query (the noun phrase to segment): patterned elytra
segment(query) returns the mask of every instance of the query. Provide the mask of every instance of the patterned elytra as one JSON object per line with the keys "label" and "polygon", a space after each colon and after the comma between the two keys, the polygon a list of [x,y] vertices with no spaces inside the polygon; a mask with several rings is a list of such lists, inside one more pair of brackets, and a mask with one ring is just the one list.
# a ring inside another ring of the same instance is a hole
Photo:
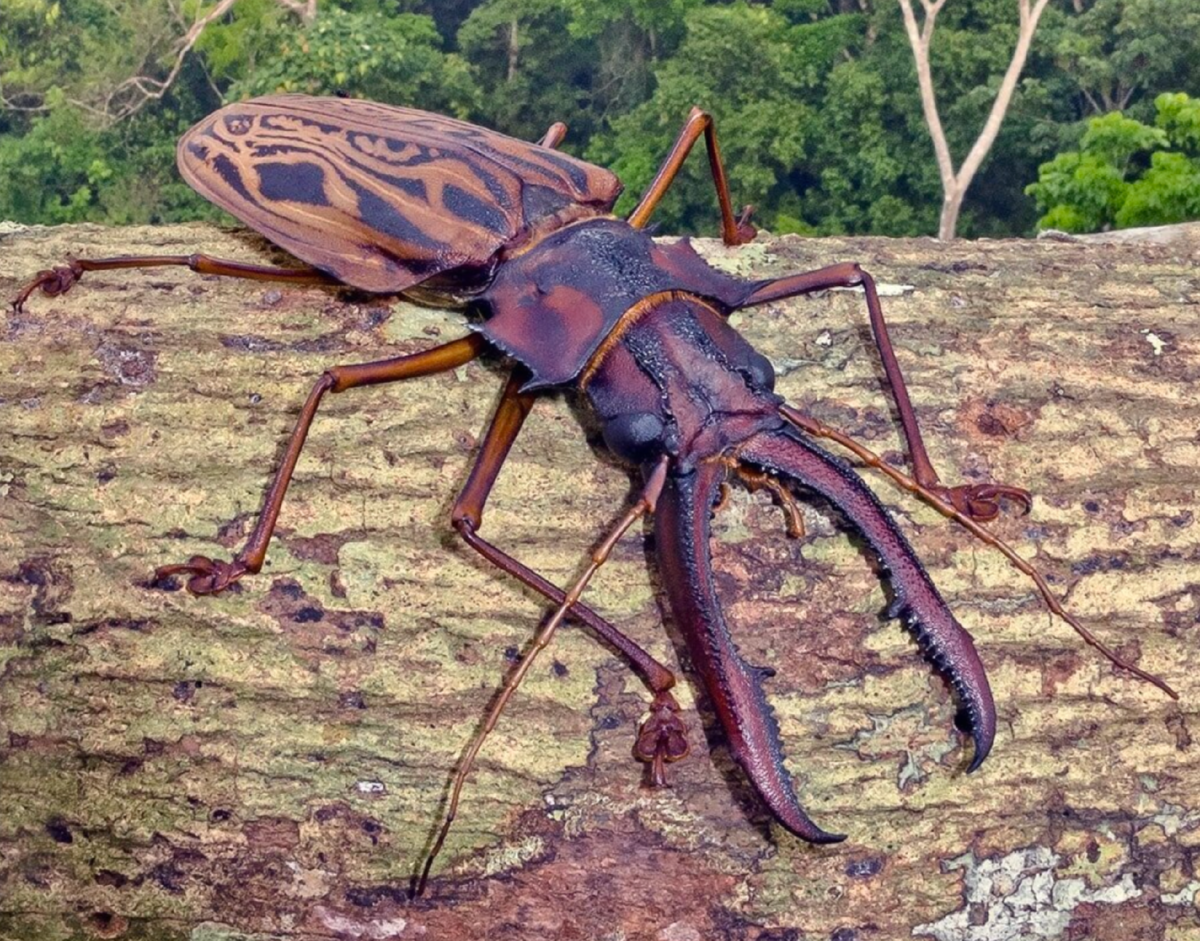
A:
{"label": "patterned elytra", "polygon": [[472,287],[489,273],[500,250],[520,243],[536,227],[551,229],[570,221],[608,213],[622,189],[613,173],[545,147],[432,113],[357,100],[279,94],[230,105],[205,118],[181,139],[176,156],[182,176],[198,192],[303,261],[354,287],[376,292],[400,292],[438,275],[452,286]]}

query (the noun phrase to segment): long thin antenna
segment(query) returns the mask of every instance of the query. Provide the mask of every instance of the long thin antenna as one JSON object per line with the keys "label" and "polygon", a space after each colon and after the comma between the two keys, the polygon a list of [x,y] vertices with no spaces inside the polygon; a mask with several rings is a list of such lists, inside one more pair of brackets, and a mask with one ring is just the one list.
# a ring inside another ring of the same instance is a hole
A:
{"label": "long thin antenna", "polygon": [[1081,636],[1083,640],[1097,650],[1118,667],[1131,673],[1160,689],[1172,698],[1178,700],[1179,696],[1163,679],[1124,660],[1064,609],[1042,576],[1005,542],[997,536],[918,483],[912,478],[888,464],[877,454],[839,431],[784,404],[780,409],[781,414],[790,422],[809,434],[834,441],[852,452],[866,464],[884,473],[905,490],[918,496],[945,516],[953,519],[982,541],[1000,551],[1014,567],[1033,580],[1049,610],[1059,617]]}
{"label": "long thin antenna", "polygon": [[484,742],[497,723],[504,709],[538,656],[549,644],[568,611],[580,598],[591,578],[609,557],[616,543],[635,522],[648,513],[652,514],[665,484],[669,459],[665,454],[651,472],[639,499],[624,515],[594,552],[590,564],[567,593],[562,603],[536,635],[532,646],[519,663],[493,704],[480,731],[469,745],[455,774],[444,821],[425,863],[414,892],[418,896],[423,894],[433,864],[444,843],[456,815],[463,787]]}

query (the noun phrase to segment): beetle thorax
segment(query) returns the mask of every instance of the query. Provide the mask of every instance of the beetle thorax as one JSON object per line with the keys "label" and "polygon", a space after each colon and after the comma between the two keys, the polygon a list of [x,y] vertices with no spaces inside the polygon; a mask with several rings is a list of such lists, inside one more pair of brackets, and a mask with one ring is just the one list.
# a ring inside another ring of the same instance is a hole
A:
{"label": "beetle thorax", "polygon": [[773,393],[774,373],[769,361],[751,347],[713,306],[697,296],[672,292],[650,298],[623,320],[581,376],[581,383],[603,423],[604,437],[611,450],[634,463],[646,464],[664,452],[672,455],[676,472],[688,472],[697,462],[724,456],[754,433],[781,425],[778,408],[782,400]]}
{"label": "beetle thorax", "polygon": [[740,297],[749,284],[715,270],[701,259],[686,241],[659,245],[643,232],[614,217],[582,221],[545,236],[529,250],[500,264],[492,283],[479,297],[486,319],[479,329],[492,343],[528,368],[532,376],[525,389],[572,385],[628,312],[651,298],[678,291],[697,295],[719,305],[719,298]]}

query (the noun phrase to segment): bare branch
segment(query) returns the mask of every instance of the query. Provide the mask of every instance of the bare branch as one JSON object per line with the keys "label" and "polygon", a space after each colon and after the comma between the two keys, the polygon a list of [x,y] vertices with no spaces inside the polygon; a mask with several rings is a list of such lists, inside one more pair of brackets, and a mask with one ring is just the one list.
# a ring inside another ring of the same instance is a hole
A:
{"label": "bare branch", "polygon": [[1031,14],[1027,0],[1020,0],[1021,19],[1017,44],[984,127],[960,169],[958,176],[960,183],[965,190],[997,136],[1027,57],[1037,23],[1049,0],[1037,0]]}
{"label": "bare branch", "polygon": [[3,109],[18,112],[46,112],[50,110],[49,106],[44,104],[32,105],[19,105],[15,103],[15,100],[7,98],[0,92],[0,105]]}
{"label": "bare branch", "polygon": [[918,27],[910,0],[898,0],[903,15],[906,31],[914,54],[921,100],[926,123],[929,129],[944,190],[949,190],[954,184],[954,167],[938,112],[930,68],[929,47],[937,14],[940,10],[943,0],[931,5],[929,0],[922,0],[926,15],[923,27]]}
{"label": "bare branch", "polygon": [[[218,0],[214,6],[188,24],[176,0],[169,0],[168,9],[177,27],[185,32],[174,42],[170,68],[162,79],[144,73],[133,75],[119,82],[110,89],[93,94],[91,102],[70,98],[67,102],[107,124],[114,123],[134,115],[150,102],[162,99],[175,83],[189,55],[208,26],[228,14],[238,0]],[[307,24],[316,18],[319,0],[274,0]],[[24,99],[38,101],[39,96],[27,93],[8,100],[0,92],[0,108],[22,112],[47,112],[51,108],[44,103],[32,104],[19,103]],[[213,79],[205,74],[211,86]]]}
{"label": "bare branch", "polygon": [[515,17],[510,24],[507,45],[507,67],[506,82],[512,82],[517,74],[520,47],[518,30],[519,22]]}
{"label": "bare branch", "polygon": [[1049,0],[1036,0],[1031,9],[1030,0],[1018,0],[1019,28],[1017,44],[986,121],[975,142],[959,169],[955,170],[938,112],[931,74],[929,53],[936,16],[947,0],[921,0],[925,13],[924,23],[919,29],[910,0],[898,0],[915,61],[924,116],[929,129],[943,186],[944,194],[938,237],[945,240],[954,239],[962,202],[968,187],[994,142],[1009,106],[1018,80],[1023,69],[1037,24]]}
{"label": "bare branch", "polygon": [[[134,76],[118,84],[106,98],[104,110],[110,120],[119,121],[134,114],[151,101],[161,99],[171,87],[182,68],[186,57],[209,24],[225,15],[238,0],[221,0],[204,16],[197,18],[177,44],[173,65],[165,79],[158,80],[142,75]],[[125,103],[113,110],[113,103],[118,102],[129,89],[136,93]]]}
{"label": "bare branch", "polygon": [[317,11],[317,0],[275,0],[280,4],[295,14],[307,25],[315,19]]}

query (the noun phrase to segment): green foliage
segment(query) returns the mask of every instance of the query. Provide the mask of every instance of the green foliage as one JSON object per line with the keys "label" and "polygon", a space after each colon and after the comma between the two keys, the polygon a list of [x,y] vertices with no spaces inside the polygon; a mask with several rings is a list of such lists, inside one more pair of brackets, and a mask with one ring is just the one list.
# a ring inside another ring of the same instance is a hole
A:
{"label": "green foliage", "polygon": [[626,112],[646,99],[653,91],[653,67],[676,48],[683,36],[685,15],[704,0],[516,0],[485,0],[473,10],[456,35],[460,52],[469,62],[481,96],[475,119],[516,136],[536,140],[555,120],[568,123],[572,131],[564,149],[581,153],[583,143],[602,130],[611,116]]}
{"label": "green foliage", "polygon": [[[895,0],[319,0],[315,21],[306,23],[282,0],[240,0],[202,33],[164,95],[143,100],[133,77],[151,90],[171,76],[185,28],[216,8],[216,0],[0,0],[0,217],[29,222],[176,220],[216,214],[179,181],[174,169],[174,142],[183,130],[225,101],[279,90],[347,94],[453,114],[532,140],[557,120],[571,125],[563,148],[614,168],[628,185],[623,211],[650,182],[693,105],[715,115],[735,202],[755,204],[758,223],[776,232],[913,234],[934,232],[942,192],[918,96],[912,58]],[[1165,90],[1200,93],[1200,5],[1194,0],[1078,0],[1049,8],[1000,135],[969,193],[958,231],[1002,236],[1032,229],[1036,204],[1022,192],[1041,164],[1059,154],[1031,191],[1044,223],[1077,229],[1190,216],[1200,119],[1186,94],[1152,100]],[[954,159],[961,161],[984,122],[1016,38],[1013,0],[949,0],[939,16],[931,60],[941,113]],[[715,233],[716,202],[706,160],[697,152],[654,218],[664,231]],[[1088,129],[1084,120],[1119,106],[1125,113]]]}
{"label": "green foliage", "polygon": [[1077,151],[1064,152],[1040,167],[1038,181],[1026,188],[1043,214],[1037,225],[1072,232],[1090,232],[1104,229],[1175,223],[1200,218],[1200,101],[1181,93],[1159,95],[1155,102],[1157,113],[1154,127],[1115,113],[1091,119]]}
{"label": "green foliage", "polygon": [[[657,69],[655,96],[612,124],[614,132],[599,136],[588,150],[588,158],[612,167],[630,188],[617,211],[631,208],[637,194],[646,188],[694,105],[718,115],[719,133],[735,199],[759,206],[759,221],[771,228],[808,229],[798,205],[788,195],[787,177],[814,150],[814,110],[804,103],[805,93],[819,84],[822,69],[830,64],[813,55],[821,45],[806,34],[813,30],[853,29],[855,17],[839,17],[834,20],[794,27],[775,11],[737,2],[729,6],[706,6],[695,9],[686,19],[686,37],[677,52]],[[715,232],[716,199],[706,160],[690,160],[655,215],[667,230]],[[831,59],[837,44],[825,44],[826,59]]]}
{"label": "green foliage", "polygon": [[50,223],[77,222],[96,218],[100,210],[96,192],[113,173],[98,136],[88,133],[79,112],[58,104],[26,134],[20,137],[6,137],[0,144],[0,203],[16,218],[38,219]]}
{"label": "green foliage", "polygon": [[180,221],[219,217],[219,212],[185,185],[174,171],[174,140],[188,126],[169,115],[146,115],[128,123],[101,130],[89,125],[79,111],[64,104],[60,90],[49,95],[49,111],[35,120],[25,135],[0,135],[0,217],[49,224],[96,222],[116,224]]}
{"label": "green foliage", "polygon": [[481,97],[474,118],[513,136],[537,140],[554,121],[570,121],[573,141],[591,133],[595,125],[587,111],[586,91],[597,55],[594,38],[569,41],[571,18],[568,5],[557,0],[488,0],[475,8],[458,32],[457,39],[462,54],[470,63]]}
{"label": "green foliage", "polygon": [[1093,114],[1132,109],[1135,117],[1150,119],[1153,89],[1196,88],[1200,82],[1200,58],[1195,54],[1200,45],[1200,5],[1193,0],[1091,0],[1076,16],[1067,15],[1064,10],[1049,10],[1044,28],[1047,47],[1053,49],[1054,59],[1070,79],[1070,91],[1081,95],[1086,109]]}
{"label": "green foliage", "polygon": [[300,32],[275,25],[276,52],[232,85],[227,96],[231,100],[274,92],[296,92],[316,95],[340,93],[406,105],[418,104],[432,110],[464,115],[470,106],[471,89],[463,61],[441,51],[441,38],[431,17],[412,14],[386,14],[376,11],[355,12],[328,6],[309,27]]}

